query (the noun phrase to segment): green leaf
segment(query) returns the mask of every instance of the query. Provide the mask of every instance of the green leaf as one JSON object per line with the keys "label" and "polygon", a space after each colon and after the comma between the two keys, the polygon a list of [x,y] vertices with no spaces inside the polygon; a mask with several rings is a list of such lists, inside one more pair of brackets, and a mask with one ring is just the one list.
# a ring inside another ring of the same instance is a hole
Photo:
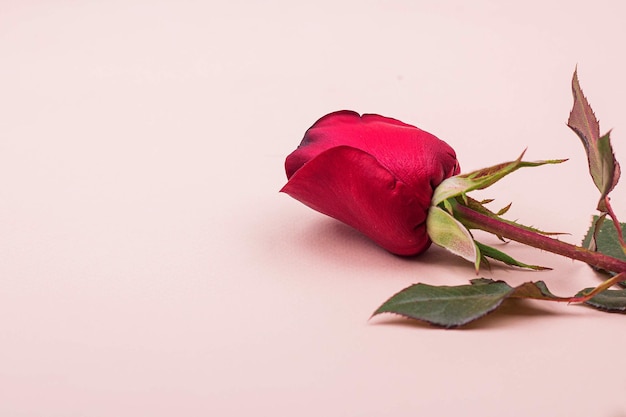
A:
{"label": "green leaf", "polygon": [[[606,290],[596,295],[584,303],[599,310],[610,312],[626,312],[626,290]],[[579,293],[578,295],[582,295],[593,289],[587,288]]]}
{"label": "green leaf", "polygon": [[462,326],[478,319],[494,311],[508,298],[532,299],[567,302],[572,299],[554,296],[542,281],[525,283],[517,287],[512,287],[502,281],[494,281],[489,279],[481,278],[470,281],[472,285],[450,286],[435,286],[424,284],[416,284],[405,289],[393,296],[377,309],[373,315],[384,313],[395,313],[413,319],[427,322],[440,327],[451,328]]}
{"label": "green leaf", "polygon": [[458,327],[471,322],[495,310],[514,289],[504,282],[491,282],[487,284],[452,286],[433,286],[425,284],[416,284],[405,289],[392,297],[376,310],[374,315],[385,313],[392,313],[427,322],[434,325],[449,328]]}
{"label": "green leaf", "polygon": [[[609,256],[626,261],[626,255],[622,248],[617,230],[614,222],[604,221],[605,215],[599,216],[594,215],[592,223],[583,240],[582,246]],[[590,267],[594,270],[607,273],[613,277],[616,271],[608,271],[592,266]],[[626,233],[626,223],[620,223],[622,234]],[[618,284],[623,287],[626,287],[626,281],[623,281]]]}
{"label": "green leaf", "polygon": [[[583,240],[582,245],[588,248],[593,248],[594,234],[595,233],[595,250],[606,255],[626,261],[626,255],[623,251],[619,242],[617,230],[613,222],[608,221],[598,222],[599,219],[605,216],[595,216],[594,214],[592,224],[588,230],[586,235]],[[626,223],[620,223],[622,233],[626,233]],[[600,225],[595,232],[596,224]]]}
{"label": "green leaf", "polygon": [[462,224],[446,211],[436,206],[431,206],[428,211],[426,226],[428,234],[432,242],[469,261],[475,264],[476,268],[479,266],[480,254],[472,236],[468,230]]}
{"label": "green leaf", "polygon": [[576,69],[572,81],[572,88],[574,103],[567,124],[580,138],[587,154],[590,174],[601,195],[598,205],[600,211],[606,212],[605,198],[616,185],[620,176],[620,167],[615,159],[610,141],[610,131],[601,137],[599,123],[580,86]]}
{"label": "green leaf", "polygon": [[583,240],[582,245],[586,248],[592,251],[597,251],[597,237],[603,224],[606,217],[606,213],[604,213],[600,216],[593,216],[592,224],[588,230],[586,235]]}
{"label": "green leaf", "polygon": [[462,196],[471,191],[486,188],[498,181],[505,176],[523,167],[534,167],[549,164],[555,164],[564,162],[564,159],[558,160],[534,161],[535,162],[522,161],[523,152],[517,160],[504,163],[474,171],[467,174],[461,174],[446,179],[435,189],[431,204],[435,206],[448,199],[453,197]]}

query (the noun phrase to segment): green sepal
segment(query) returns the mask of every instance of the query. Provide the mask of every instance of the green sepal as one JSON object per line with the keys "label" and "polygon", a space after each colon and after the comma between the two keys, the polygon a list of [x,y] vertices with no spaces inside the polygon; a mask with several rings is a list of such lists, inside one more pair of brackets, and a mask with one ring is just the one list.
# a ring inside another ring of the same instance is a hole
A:
{"label": "green sepal", "polygon": [[459,196],[464,198],[467,193],[471,191],[486,188],[498,181],[505,176],[523,167],[534,167],[549,164],[556,164],[566,161],[566,159],[538,161],[533,162],[521,161],[525,152],[523,152],[517,160],[500,164],[485,168],[465,174],[456,175],[445,180],[435,189],[431,204],[435,206],[448,199]]}
{"label": "green sepal", "polygon": [[477,241],[475,242],[479,249],[481,254],[486,257],[494,259],[502,262],[508,265],[527,269],[538,270],[550,270],[551,268],[544,267],[535,265],[531,265],[520,262],[515,259],[509,255],[499,250],[481,243]]}
{"label": "green sepal", "polygon": [[431,206],[428,213],[426,225],[427,232],[433,243],[446,249],[454,254],[474,263],[477,271],[480,264],[480,252],[471,234],[467,228],[444,209],[435,206]]}

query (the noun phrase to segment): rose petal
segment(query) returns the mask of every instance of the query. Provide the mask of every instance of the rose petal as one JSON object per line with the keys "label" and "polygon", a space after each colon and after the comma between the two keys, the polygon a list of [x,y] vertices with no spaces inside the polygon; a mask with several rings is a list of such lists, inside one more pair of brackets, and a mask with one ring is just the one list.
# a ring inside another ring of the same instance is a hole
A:
{"label": "rose petal", "polygon": [[360,149],[376,158],[379,163],[416,192],[422,192],[426,183],[434,188],[444,179],[459,172],[454,149],[433,135],[416,127],[394,119],[374,114],[366,114],[362,116],[355,112],[345,110],[329,114],[318,120],[306,133],[298,149],[288,156],[285,165],[288,179],[306,163],[325,151],[334,147],[344,145]]}
{"label": "rose petal", "polygon": [[347,146],[339,146],[323,152],[302,166],[293,174],[281,191],[286,193],[315,210],[335,218],[359,230],[390,252],[400,255],[412,255],[420,253],[427,249],[430,244],[425,225],[426,216],[433,190],[429,186],[422,192],[416,192],[394,176],[371,155],[361,150]]}

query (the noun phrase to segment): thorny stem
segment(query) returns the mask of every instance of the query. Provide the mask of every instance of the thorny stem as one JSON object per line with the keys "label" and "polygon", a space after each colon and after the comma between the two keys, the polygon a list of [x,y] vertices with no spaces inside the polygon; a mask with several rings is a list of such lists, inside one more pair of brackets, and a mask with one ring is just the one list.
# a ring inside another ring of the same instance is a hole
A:
{"label": "thorny stem", "polygon": [[456,218],[469,228],[474,229],[478,229],[512,240],[543,250],[558,254],[569,258],[581,261],[593,266],[609,271],[617,273],[626,272],[626,262],[619,259],[596,252],[558,240],[488,216],[474,210],[457,202],[452,201],[453,210]]}

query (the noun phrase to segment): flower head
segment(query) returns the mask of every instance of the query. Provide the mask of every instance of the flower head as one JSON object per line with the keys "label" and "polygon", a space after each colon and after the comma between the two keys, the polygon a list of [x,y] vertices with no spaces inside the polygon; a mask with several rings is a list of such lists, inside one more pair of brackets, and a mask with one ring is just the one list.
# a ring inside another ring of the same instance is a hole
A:
{"label": "flower head", "polygon": [[360,115],[351,111],[340,111],[323,116],[306,133],[299,147],[286,158],[285,166],[288,182],[281,190],[315,210],[337,219],[359,230],[390,252],[400,255],[414,255],[425,251],[430,245],[425,223],[434,189],[445,179],[460,172],[454,149],[428,132],[397,120],[373,114]]}

